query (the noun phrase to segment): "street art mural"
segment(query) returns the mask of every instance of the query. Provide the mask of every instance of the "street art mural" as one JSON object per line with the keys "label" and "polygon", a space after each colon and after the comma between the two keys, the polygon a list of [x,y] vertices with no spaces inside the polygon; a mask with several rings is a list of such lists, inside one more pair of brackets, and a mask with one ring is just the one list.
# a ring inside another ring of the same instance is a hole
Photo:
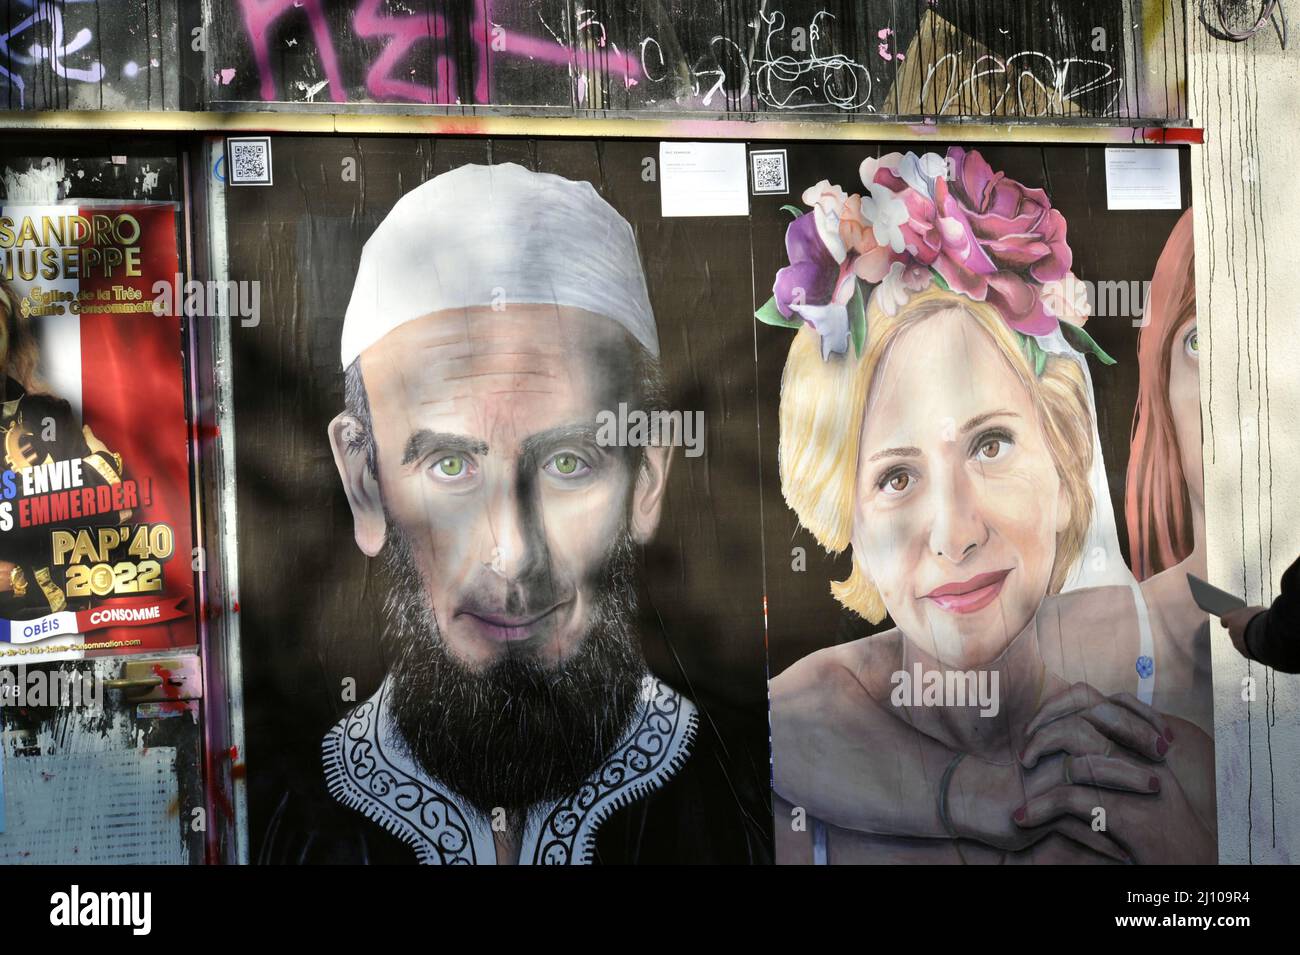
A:
{"label": "street art mural", "polygon": [[[752,365],[730,359],[753,348],[752,321],[728,294],[747,300],[746,218],[661,220],[656,189],[640,177],[647,143],[365,141],[358,159],[365,180],[335,180],[321,191],[273,186],[273,202],[288,201],[281,224],[267,222],[265,196],[231,189],[232,266],[264,283],[262,324],[234,340],[236,376],[258,375],[268,387],[239,392],[240,549],[252,573],[240,593],[245,636],[252,858],[270,862],[409,861],[438,864],[567,864],[682,861],[771,862],[769,766]],[[276,160],[336,168],[340,141],[305,139],[276,146]]]}
{"label": "street art mural", "polygon": [[[778,459],[781,494],[804,532],[829,553],[847,556],[847,573],[829,585],[835,601],[868,629],[860,639],[807,635],[788,611],[769,629],[769,644],[783,657],[771,667],[776,853],[780,862],[1123,863],[1214,862],[1216,824],[1208,627],[1186,587],[1186,570],[1201,567],[1200,433],[1190,212],[1178,220],[1132,323],[1093,317],[1097,295],[1073,250],[1116,233],[1072,230],[1047,191],[994,168],[980,151],[954,147],[943,153],[870,155],[859,165],[860,194],[823,180],[808,189],[785,238],[788,258],[758,319],[795,330],[780,380]],[[1123,414],[1111,368],[1137,367],[1138,404]],[[1114,518],[1127,460],[1128,559]],[[1129,241],[1146,255],[1169,235],[1151,222]],[[1066,178],[1046,154],[1035,183]],[[823,646],[799,657],[794,645]]]}
{"label": "street art mural", "polygon": [[[1179,577],[1203,565],[1196,337],[1189,211],[1110,209],[1100,148],[956,146],[925,151],[784,143],[794,194],[754,194],[730,216],[665,215],[658,182],[642,174],[658,142],[300,139],[277,144],[276,162],[328,170],[325,189],[230,190],[231,267],[264,281],[263,323],[234,337],[236,393],[241,566],[257,568],[241,589],[252,845],[262,861],[412,861],[440,863],[664,861],[1213,862],[1217,852],[1207,624]],[[359,180],[333,174],[355,149]]]}

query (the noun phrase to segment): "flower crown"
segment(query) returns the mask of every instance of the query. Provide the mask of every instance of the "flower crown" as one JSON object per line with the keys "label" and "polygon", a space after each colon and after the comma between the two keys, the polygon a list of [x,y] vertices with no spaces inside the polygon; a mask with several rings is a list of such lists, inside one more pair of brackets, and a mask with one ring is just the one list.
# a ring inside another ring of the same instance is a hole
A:
{"label": "flower crown", "polygon": [[766,324],[795,329],[809,324],[820,337],[823,360],[847,353],[849,340],[859,356],[867,338],[866,303],[872,293],[885,314],[894,315],[916,293],[932,284],[993,305],[1018,338],[1038,376],[1047,363],[1040,339],[1059,331],[1076,351],[1093,353],[1105,364],[1115,363],[1082,328],[1090,312],[1084,287],[1071,273],[1072,253],[1066,241],[1066,222],[1041,189],[1031,189],[993,170],[978,152],[951,146],[946,155],[899,153],[864,160],[859,170],[867,195],[849,195],[824,179],[801,196],[811,213],[785,205],[796,217],[786,231],[786,248],[790,264],[777,273],[772,298],[754,314]]}

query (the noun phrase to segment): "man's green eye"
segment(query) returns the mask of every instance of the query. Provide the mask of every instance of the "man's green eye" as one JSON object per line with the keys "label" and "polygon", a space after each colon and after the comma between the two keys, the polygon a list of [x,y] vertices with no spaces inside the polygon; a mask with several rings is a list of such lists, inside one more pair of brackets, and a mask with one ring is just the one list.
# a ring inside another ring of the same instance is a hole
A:
{"label": "man's green eye", "polygon": [[544,466],[544,470],[554,476],[562,478],[574,478],[586,476],[591,470],[590,466],[584,459],[574,452],[560,452],[551,457]]}
{"label": "man's green eye", "polygon": [[458,477],[462,475],[466,468],[466,463],[464,457],[460,455],[449,455],[435,462],[434,468],[436,472],[442,476],[449,477]]}

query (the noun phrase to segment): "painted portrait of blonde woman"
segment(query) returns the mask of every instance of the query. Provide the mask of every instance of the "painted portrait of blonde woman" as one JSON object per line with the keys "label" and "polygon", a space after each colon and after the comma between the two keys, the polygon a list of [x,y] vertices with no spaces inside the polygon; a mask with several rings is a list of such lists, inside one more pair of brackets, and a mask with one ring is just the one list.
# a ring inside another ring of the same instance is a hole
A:
{"label": "painted portrait of blonde woman", "polygon": [[978,153],[954,147],[944,155],[895,154],[862,162],[862,196],[823,182],[803,194],[810,211],[791,222],[785,239],[789,259],[758,319],[795,330],[781,382],[779,467],[783,497],[803,525],[828,552],[852,554],[850,577],[829,586],[840,605],[876,625],[889,618],[894,628],[809,654],[771,679],[776,850],[780,862],[1121,863],[1213,862],[1216,853],[1212,742],[1187,717],[1181,688],[1160,680],[1163,614],[1133,578],[1120,551],[1098,434],[1089,360],[1114,363],[1085,330],[1088,304],[1073,276],[1065,220],[1044,194],[993,171]]}

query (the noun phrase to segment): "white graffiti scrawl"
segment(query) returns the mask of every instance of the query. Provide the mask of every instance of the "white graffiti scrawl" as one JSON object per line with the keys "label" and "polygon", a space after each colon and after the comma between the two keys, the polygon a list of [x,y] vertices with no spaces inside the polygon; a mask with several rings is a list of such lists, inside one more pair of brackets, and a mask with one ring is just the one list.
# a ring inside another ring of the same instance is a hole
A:
{"label": "white graffiti scrawl", "polygon": [[[19,108],[26,108],[24,78],[6,67],[13,64],[32,65],[48,62],[53,72],[64,79],[87,83],[96,83],[104,78],[105,70],[99,61],[92,62],[88,68],[82,69],[66,66],[64,58],[85,48],[93,41],[93,35],[88,28],[80,28],[70,39],[65,37],[62,7],[66,4],[90,2],[92,0],[67,0],[63,3],[56,3],[51,0],[16,0],[20,5],[29,7],[33,11],[4,33],[0,33],[0,77],[6,80],[19,94]],[[48,45],[35,38],[41,37],[41,24],[49,24]],[[23,34],[31,35],[23,40]]]}

